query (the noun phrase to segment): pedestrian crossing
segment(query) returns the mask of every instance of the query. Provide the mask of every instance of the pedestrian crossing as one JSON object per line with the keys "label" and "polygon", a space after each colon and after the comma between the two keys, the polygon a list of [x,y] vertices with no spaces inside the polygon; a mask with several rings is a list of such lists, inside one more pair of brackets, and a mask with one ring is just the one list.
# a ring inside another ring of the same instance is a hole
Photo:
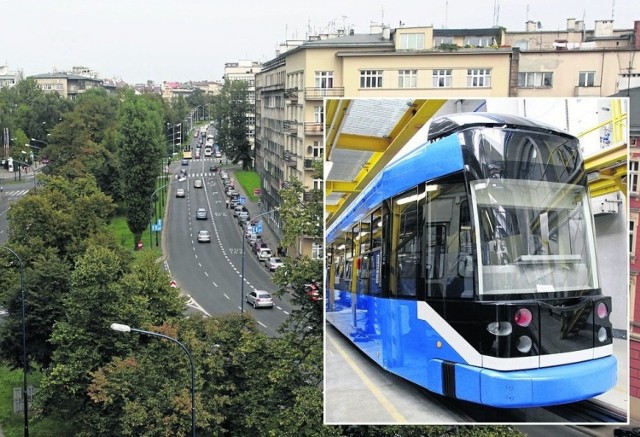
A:
{"label": "pedestrian crossing", "polygon": [[0,195],[0,196],[19,197],[26,195],[30,190],[26,189],[28,190],[10,190],[12,191],[7,190],[3,190],[3,191]]}

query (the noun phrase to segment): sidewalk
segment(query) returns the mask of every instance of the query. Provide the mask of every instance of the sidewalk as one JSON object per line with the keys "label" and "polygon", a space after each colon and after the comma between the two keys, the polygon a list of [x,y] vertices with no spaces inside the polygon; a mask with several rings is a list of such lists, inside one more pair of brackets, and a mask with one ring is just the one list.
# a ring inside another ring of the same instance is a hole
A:
{"label": "sidewalk", "polygon": [[[257,216],[266,212],[268,210],[263,210],[260,204],[259,206],[257,201],[250,201],[248,196],[243,187],[238,184],[235,175],[235,171],[243,169],[240,164],[226,164],[221,167],[221,169],[228,172],[232,178],[236,181],[235,190],[239,192],[241,196],[247,197],[247,201],[244,206],[249,212],[250,217],[252,221]],[[278,247],[280,244],[279,240],[276,236],[271,227],[271,223],[269,218],[270,214],[265,214],[257,220],[262,220],[263,223],[261,236],[262,241],[266,243],[276,257]]]}

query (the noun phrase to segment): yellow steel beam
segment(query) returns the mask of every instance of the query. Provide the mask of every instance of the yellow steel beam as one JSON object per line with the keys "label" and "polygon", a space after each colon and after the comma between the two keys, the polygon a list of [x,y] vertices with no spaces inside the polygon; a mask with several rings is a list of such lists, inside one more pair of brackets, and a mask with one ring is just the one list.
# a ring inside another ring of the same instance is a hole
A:
{"label": "yellow steel beam", "polygon": [[351,100],[347,99],[326,99],[327,112],[325,117],[326,123],[325,130],[326,134],[325,139],[325,156],[329,158],[335,145],[336,140],[341,129],[347,114]]}
{"label": "yellow steel beam", "polygon": [[[424,125],[440,108],[445,102],[445,100],[430,100],[420,99],[414,101],[412,104],[398,121],[392,130],[389,136],[389,145],[385,152],[377,152],[373,153],[370,159],[363,167],[354,180],[356,184],[356,190],[362,190],[398,152]],[[327,222],[327,227],[335,220],[355,197],[355,191],[344,196],[342,202],[335,212],[328,217]]]}
{"label": "yellow steel beam", "polygon": [[601,169],[622,163],[626,165],[627,157],[627,144],[624,142],[614,146],[606,148],[596,153],[584,158],[585,168],[587,172]]}
{"label": "yellow steel beam", "polygon": [[626,188],[626,183],[623,179],[627,172],[626,163],[620,163],[619,165],[600,170],[598,173],[598,178],[589,182],[589,188],[591,197],[595,197],[613,192],[620,191],[626,196],[627,186]]}
{"label": "yellow steel beam", "polygon": [[333,192],[354,192],[359,191],[355,182],[335,181],[331,180],[327,180],[325,183],[325,190],[327,194]]}
{"label": "yellow steel beam", "polygon": [[334,214],[338,209],[340,205],[340,204],[331,205],[327,204],[325,204],[325,212],[327,213]]}
{"label": "yellow steel beam", "polygon": [[390,141],[388,138],[342,133],[338,137],[335,147],[342,149],[363,151],[380,152],[385,152],[389,145]]}

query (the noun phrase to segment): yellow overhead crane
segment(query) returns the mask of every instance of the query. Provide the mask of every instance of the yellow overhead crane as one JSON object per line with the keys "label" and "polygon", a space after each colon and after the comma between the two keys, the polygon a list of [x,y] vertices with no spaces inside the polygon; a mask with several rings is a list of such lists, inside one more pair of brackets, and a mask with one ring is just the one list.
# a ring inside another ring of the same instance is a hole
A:
{"label": "yellow overhead crane", "polygon": [[343,193],[338,203],[334,205],[325,205],[327,227],[343,211],[357,193],[361,191],[407,143],[442,106],[447,100],[418,99],[414,100],[397,122],[387,136],[380,137],[340,133],[351,103],[351,99],[329,99],[326,103],[326,127],[325,156],[331,158],[331,152],[337,148],[356,151],[373,152],[370,158],[352,181],[345,182],[325,179],[325,196],[334,193]]}
{"label": "yellow overhead crane", "polygon": [[590,194],[592,198],[618,191],[622,192],[625,197],[627,196],[627,184],[626,180],[628,156],[628,141],[626,125],[628,114],[621,109],[620,99],[613,99],[611,106],[612,118],[577,135],[580,138],[607,125],[611,125],[611,146],[584,158],[585,168],[588,175]]}

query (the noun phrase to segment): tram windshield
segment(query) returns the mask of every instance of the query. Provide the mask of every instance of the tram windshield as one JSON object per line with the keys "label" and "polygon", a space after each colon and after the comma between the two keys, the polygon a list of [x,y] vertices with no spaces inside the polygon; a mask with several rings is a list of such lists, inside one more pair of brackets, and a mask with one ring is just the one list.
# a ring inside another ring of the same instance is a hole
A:
{"label": "tram windshield", "polygon": [[588,193],[585,187],[557,182],[510,179],[485,179],[473,181],[470,185],[477,231],[476,239],[480,262],[479,294],[496,294],[558,292],[581,291],[598,287],[593,232]]}

